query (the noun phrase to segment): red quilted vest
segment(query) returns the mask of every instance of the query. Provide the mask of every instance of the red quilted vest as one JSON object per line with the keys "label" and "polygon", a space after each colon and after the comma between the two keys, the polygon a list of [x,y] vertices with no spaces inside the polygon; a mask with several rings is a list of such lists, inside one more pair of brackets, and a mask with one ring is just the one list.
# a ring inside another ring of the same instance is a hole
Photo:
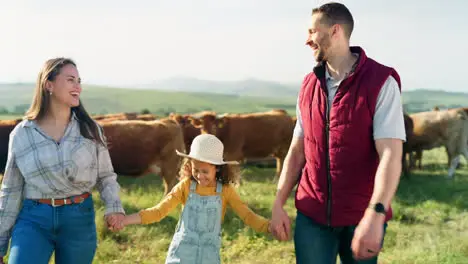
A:
{"label": "red quilted vest", "polygon": [[[304,132],[304,147],[306,162],[297,188],[295,204],[299,211],[321,224],[335,227],[342,226],[357,225],[361,219],[369,203],[373,190],[375,176],[379,162],[379,157],[373,138],[373,118],[377,99],[380,89],[390,75],[395,78],[401,90],[400,77],[394,69],[383,65],[367,57],[363,49],[359,47],[350,47],[351,52],[360,54],[354,73],[341,82],[334,98],[328,116],[327,109],[328,105],[324,63],[319,63],[310,74],[305,77],[299,95],[299,102]],[[392,211],[390,207],[385,220],[389,220],[392,216]]]}

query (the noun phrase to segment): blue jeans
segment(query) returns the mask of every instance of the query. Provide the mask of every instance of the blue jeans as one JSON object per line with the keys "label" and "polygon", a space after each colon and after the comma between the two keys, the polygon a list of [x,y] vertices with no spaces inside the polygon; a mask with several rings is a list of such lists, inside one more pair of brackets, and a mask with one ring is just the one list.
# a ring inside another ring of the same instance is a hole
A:
{"label": "blue jeans", "polygon": [[[342,264],[377,264],[377,256],[371,259],[360,261],[354,260],[351,249],[351,242],[354,234],[355,226],[339,227],[328,227],[317,223],[308,217],[298,211],[297,214],[294,238],[295,249],[296,253],[296,264],[335,264],[336,262],[337,255],[339,255]],[[387,224],[385,223],[383,227],[385,236]]]}
{"label": "blue jeans", "polygon": [[12,231],[10,252],[8,264],[48,264],[54,249],[55,251],[55,264],[91,264],[94,257],[97,245],[95,218],[95,214],[92,197],[90,196],[81,203],[54,207],[28,199],[24,200],[23,205]]}

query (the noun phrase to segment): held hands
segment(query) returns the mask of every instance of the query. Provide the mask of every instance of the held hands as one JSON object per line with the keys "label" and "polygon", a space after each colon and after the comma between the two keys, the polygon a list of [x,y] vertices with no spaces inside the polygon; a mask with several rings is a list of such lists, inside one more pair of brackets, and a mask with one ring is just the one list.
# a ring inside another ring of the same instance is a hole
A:
{"label": "held hands", "polygon": [[[106,216],[105,219],[107,223],[107,227],[113,232],[122,230],[124,226],[123,221],[125,217],[125,215],[121,213],[113,213]],[[0,264],[2,264],[1,261]]]}
{"label": "held hands", "polygon": [[269,230],[275,238],[279,240],[280,241],[285,241],[290,239],[291,227],[291,223],[290,219],[288,215],[281,204],[275,202],[272,212],[272,219],[269,226]]}

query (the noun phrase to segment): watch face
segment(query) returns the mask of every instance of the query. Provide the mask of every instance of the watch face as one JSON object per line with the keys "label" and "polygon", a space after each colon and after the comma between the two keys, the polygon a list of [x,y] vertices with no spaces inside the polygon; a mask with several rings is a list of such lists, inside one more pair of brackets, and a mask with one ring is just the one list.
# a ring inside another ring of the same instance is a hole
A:
{"label": "watch face", "polygon": [[385,213],[385,209],[383,205],[384,204],[378,203],[375,205],[375,210],[380,213]]}

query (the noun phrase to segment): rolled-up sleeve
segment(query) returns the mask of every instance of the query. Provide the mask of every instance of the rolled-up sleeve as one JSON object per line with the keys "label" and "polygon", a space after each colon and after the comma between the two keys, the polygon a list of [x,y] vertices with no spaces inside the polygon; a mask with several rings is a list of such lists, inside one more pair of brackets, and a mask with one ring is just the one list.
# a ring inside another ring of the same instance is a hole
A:
{"label": "rolled-up sleeve", "polygon": [[300,109],[299,98],[297,99],[296,108],[296,115],[297,119],[296,124],[293,131],[293,137],[303,138],[304,136],[303,128],[301,111]]}
{"label": "rolled-up sleeve", "polygon": [[373,122],[374,140],[386,138],[401,139],[402,141],[406,141],[406,135],[404,121],[403,107],[401,99],[401,95],[398,84],[394,78],[390,76],[383,85],[378,95]]}
{"label": "rolled-up sleeve", "polygon": [[120,190],[120,186],[117,181],[117,174],[114,172],[109,152],[107,148],[100,144],[99,143],[98,152],[98,175],[96,184],[101,198],[105,205],[105,215],[112,213],[125,213],[119,196]]}
{"label": "rolled-up sleeve", "polygon": [[16,164],[14,154],[12,149],[13,141],[13,135],[11,133],[8,150],[8,156],[0,192],[0,256],[5,256],[8,249],[9,241],[11,234],[11,230],[16,220],[19,213],[23,197],[24,179]]}

